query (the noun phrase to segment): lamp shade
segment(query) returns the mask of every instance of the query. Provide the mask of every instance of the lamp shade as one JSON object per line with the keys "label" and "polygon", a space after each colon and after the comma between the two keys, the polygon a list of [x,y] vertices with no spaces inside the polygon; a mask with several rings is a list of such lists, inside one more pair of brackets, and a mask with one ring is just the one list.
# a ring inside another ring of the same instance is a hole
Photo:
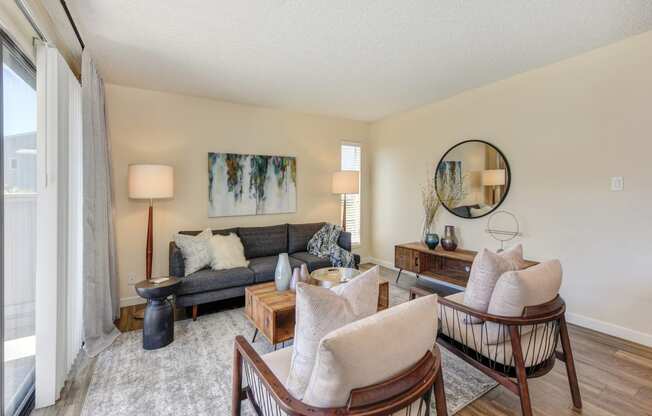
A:
{"label": "lamp shade", "polygon": [[153,199],[172,198],[174,191],[173,166],[153,164],[135,164],[129,166],[128,173],[128,179],[129,197],[135,199]]}
{"label": "lamp shade", "polygon": [[495,169],[491,170],[484,170],[482,173],[482,184],[485,186],[500,186],[505,185],[506,180],[505,171],[504,169]]}
{"label": "lamp shade", "polygon": [[332,194],[355,194],[359,193],[359,171],[340,171],[334,173],[332,179]]}

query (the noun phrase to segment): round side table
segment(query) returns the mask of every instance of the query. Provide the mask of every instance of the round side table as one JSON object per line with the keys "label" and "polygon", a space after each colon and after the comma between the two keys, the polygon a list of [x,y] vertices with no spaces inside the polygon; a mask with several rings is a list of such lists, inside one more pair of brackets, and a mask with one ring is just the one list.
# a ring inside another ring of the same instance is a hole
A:
{"label": "round side table", "polygon": [[142,281],[136,284],[135,289],[139,295],[147,300],[147,304],[145,310],[143,326],[143,348],[147,350],[152,350],[161,348],[171,343],[174,339],[174,320],[173,307],[171,303],[167,298],[175,292],[181,281],[178,279],[171,277],[158,285],[148,280]]}

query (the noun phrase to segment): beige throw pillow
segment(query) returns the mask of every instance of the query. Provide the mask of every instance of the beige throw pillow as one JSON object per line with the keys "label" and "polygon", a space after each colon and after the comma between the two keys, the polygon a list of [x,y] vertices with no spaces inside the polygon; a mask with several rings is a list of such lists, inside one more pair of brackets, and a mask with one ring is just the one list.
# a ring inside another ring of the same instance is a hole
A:
{"label": "beige throw pillow", "polygon": [[239,237],[235,233],[231,233],[228,235],[215,235],[211,238],[210,243],[212,257],[211,266],[212,270],[222,270],[248,266],[249,262],[245,257],[244,251],[244,247]]}
{"label": "beige throw pillow", "polygon": [[351,390],[384,381],[409,368],[421,359],[427,351],[432,350],[437,336],[437,295],[429,295],[391,308],[345,326],[327,334],[320,342],[314,368],[303,401],[308,405],[320,407],[337,407],[346,405]]}
{"label": "beige throw pillow", "polygon": [[[466,289],[464,293],[464,304],[472,308],[481,312],[486,312],[496,283],[502,274],[508,271],[516,270],[518,266],[512,257],[505,258],[484,248],[475,258],[472,264],[469,278]],[[471,321],[477,323],[478,319],[472,318]]]}
{"label": "beige throw pillow", "polygon": [[371,315],[377,311],[378,293],[378,267],[374,267],[347,283],[331,289],[299,283],[296,290],[296,316],[295,333],[290,371],[286,384],[287,388],[294,397],[298,399],[302,398],[309,381],[313,369],[319,343],[326,334],[345,325]]}
{"label": "beige throw pillow", "polygon": [[[488,308],[488,313],[501,316],[521,316],[526,306],[533,306],[548,302],[554,299],[559,292],[562,280],[562,268],[559,260],[550,260],[523,270],[507,272],[500,277],[496,284],[492,294]],[[509,338],[508,334],[500,329],[498,324],[487,322],[487,344],[505,343]],[[531,326],[521,327],[521,336],[533,330]]]}
{"label": "beige throw pillow", "polygon": [[513,270],[519,270],[523,269],[527,266],[523,257],[523,248],[521,244],[517,245],[498,254],[500,257],[510,262],[513,266]]}
{"label": "beige throw pillow", "polygon": [[175,234],[174,239],[175,243],[180,249],[184,258],[184,272],[186,276],[211,265],[212,256],[210,246],[210,240],[212,236],[212,231],[207,229],[195,236],[182,234]]}

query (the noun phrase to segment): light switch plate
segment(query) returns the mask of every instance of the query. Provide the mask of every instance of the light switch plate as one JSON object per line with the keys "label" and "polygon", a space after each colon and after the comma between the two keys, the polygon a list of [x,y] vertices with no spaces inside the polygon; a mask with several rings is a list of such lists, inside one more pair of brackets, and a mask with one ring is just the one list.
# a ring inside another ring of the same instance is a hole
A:
{"label": "light switch plate", "polygon": [[611,177],[611,191],[623,191],[624,187],[624,178],[621,176]]}

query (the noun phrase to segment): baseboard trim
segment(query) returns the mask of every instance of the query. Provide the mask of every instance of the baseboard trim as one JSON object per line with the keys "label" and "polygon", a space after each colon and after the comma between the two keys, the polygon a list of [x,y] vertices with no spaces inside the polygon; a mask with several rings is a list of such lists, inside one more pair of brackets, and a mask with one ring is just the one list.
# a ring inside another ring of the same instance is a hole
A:
{"label": "baseboard trim", "polygon": [[132,297],[128,297],[122,298],[120,300],[120,308],[125,307],[137,305],[146,303],[146,299],[144,299],[138,296],[130,296]]}
{"label": "baseboard trim", "polygon": [[568,322],[575,325],[602,333],[642,345],[648,347],[652,347],[652,335],[621,326],[611,323],[599,320],[575,313],[567,312],[566,317]]}
{"label": "baseboard trim", "polygon": [[[572,324],[632,342],[648,347],[652,347],[652,334],[645,333],[611,323],[599,320],[575,313],[567,312],[566,315],[567,321]],[[391,270],[399,270],[394,267],[392,262],[379,259],[372,257],[368,257],[368,262],[380,265]],[[401,272],[412,275],[416,274],[406,271]],[[449,286],[458,288],[457,286],[449,285]]]}

